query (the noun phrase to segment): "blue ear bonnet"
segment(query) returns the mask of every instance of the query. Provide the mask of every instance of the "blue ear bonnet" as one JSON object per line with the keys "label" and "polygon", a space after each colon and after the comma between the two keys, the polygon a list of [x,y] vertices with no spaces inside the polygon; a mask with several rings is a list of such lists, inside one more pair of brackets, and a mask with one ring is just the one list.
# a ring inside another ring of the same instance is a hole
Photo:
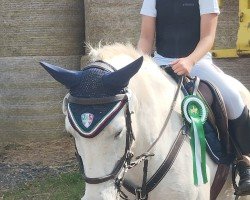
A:
{"label": "blue ear bonnet", "polygon": [[[119,70],[114,69],[111,65],[102,61],[97,61],[91,64],[79,71],[68,70],[45,62],[39,62],[49,74],[56,80],[66,86],[69,90],[70,95],[74,98],[83,99],[88,99],[91,101],[96,102],[92,99],[108,98],[113,97],[119,94],[124,94],[124,88],[129,84],[129,80],[137,73],[141,66],[143,61],[143,57],[141,57]],[[68,114],[70,123],[75,129],[80,134],[84,137],[91,138],[99,134],[124,106],[128,99],[126,98],[109,103],[105,103],[97,105],[94,105],[90,103],[82,104],[74,103],[71,101],[68,102]]]}
{"label": "blue ear bonnet", "polygon": [[129,80],[138,72],[141,66],[143,61],[143,57],[138,58],[138,59],[121,69],[116,71],[111,65],[102,61],[97,61],[91,64],[85,68],[81,71],[68,70],[45,62],[39,62],[49,74],[56,80],[66,86],[70,90],[70,94],[75,97],[80,98],[100,98],[117,94],[124,88],[129,84]]}
{"label": "blue ear bonnet", "polygon": [[[68,104],[68,110],[70,115],[69,119],[73,127],[84,137],[90,138],[96,136],[115,116],[123,106],[125,104],[118,102],[109,103],[100,105],[83,105],[71,103]],[[91,65],[82,70],[82,74],[80,82],[75,86],[70,89],[70,94],[75,97],[80,98],[100,98],[112,96],[122,92],[122,91],[117,90],[110,88],[105,87],[103,83],[103,76],[110,74],[114,68],[108,69],[106,68],[110,68],[108,64],[104,63],[106,65],[105,69],[95,65]],[[121,106],[116,106],[119,104]]]}
{"label": "blue ear bonnet", "polygon": [[81,72],[83,72],[82,75],[81,80],[79,84],[71,88],[70,89],[70,94],[75,97],[82,98],[99,98],[109,96],[108,91],[104,86],[102,80],[103,75],[110,73],[102,69],[95,67],[87,69],[86,69]]}
{"label": "blue ear bonnet", "polygon": [[[82,98],[101,98],[116,95],[120,93],[124,93],[123,88],[124,90],[124,88],[120,86],[124,83],[121,82],[123,81],[121,77],[116,80],[111,80],[112,84],[119,86],[117,87],[111,87],[105,83],[104,77],[110,74],[115,71],[117,71],[114,67],[107,63],[103,61],[97,61],[91,65],[87,66],[86,68],[82,69],[82,75],[81,75],[79,83],[73,87],[70,88],[70,94],[75,97]],[[99,66],[100,64],[106,68],[104,68]]]}

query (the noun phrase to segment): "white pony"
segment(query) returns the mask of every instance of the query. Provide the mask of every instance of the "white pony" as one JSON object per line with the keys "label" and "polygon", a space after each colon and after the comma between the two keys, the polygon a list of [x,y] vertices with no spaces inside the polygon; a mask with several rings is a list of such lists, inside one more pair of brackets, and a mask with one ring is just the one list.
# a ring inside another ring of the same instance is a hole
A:
{"label": "white pony", "polygon": [[[146,151],[158,136],[167,116],[177,88],[177,84],[161,69],[154,63],[150,57],[144,55],[144,61],[140,70],[130,81],[128,87],[132,93],[129,102],[132,115],[132,126],[135,138],[132,147],[135,156],[140,155]],[[111,173],[118,160],[123,156],[124,152],[126,137],[125,108],[121,109],[107,126],[96,136],[92,138],[86,138],[81,136],[70,123],[69,118],[69,113],[67,107],[67,98],[64,99],[63,111],[66,117],[65,122],[66,126],[66,130],[74,136],[77,149],[83,161],[85,169],[85,174],[89,177],[102,177]],[[207,155],[207,167],[208,183],[198,186],[193,185],[193,176],[192,155],[189,138],[187,137],[173,165],[167,174],[160,183],[148,196],[148,200],[164,200],[168,199],[191,200],[210,200],[210,188],[213,182],[217,166]],[[166,157],[178,133],[182,126],[181,103],[184,97],[182,93],[180,93],[173,113],[163,135],[151,152],[155,154],[149,161],[148,172],[148,178],[152,177]],[[130,45],[115,44],[90,50],[91,61],[101,60],[108,63],[118,70],[129,64],[142,55]],[[86,184],[86,189],[85,194],[82,200],[111,200],[120,199],[115,184],[114,179],[98,184]],[[141,185],[143,176],[143,165],[142,163],[125,173],[125,177],[128,181],[137,185]],[[231,177],[229,177],[218,199],[234,199],[233,190],[231,183]],[[250,99],[250,96],[246,89],[238,82],[234,80],[236,84],[238,84],[244,99]],[[136,198],[124,190],[130,200]],[[249,108],[250,102],[246,102]]]}

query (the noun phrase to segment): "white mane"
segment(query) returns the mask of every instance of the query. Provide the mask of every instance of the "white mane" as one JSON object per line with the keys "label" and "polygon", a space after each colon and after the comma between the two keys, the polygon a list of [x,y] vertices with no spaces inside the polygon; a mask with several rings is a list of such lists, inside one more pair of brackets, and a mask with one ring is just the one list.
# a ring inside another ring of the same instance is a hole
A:
{"label": "white mane", "polygon": [[[156,66],[156,64],[155,64],[150,56],[144,54],[136,49],[133,45],[129,43],[125,44],[119,43],[114,43],[114,44],[102,46],[100,43],[99,46],[95,48],[90,45],[87,45],[89,53],[88,53],[90,61],[94,62],[98,60],[102,60],[111,64],[114,64],[114,67],[118,69],[122,68],[124,65],[129,63],[129,61],[132,61],[142,56],[144,57],[144,62],[150,62],[150,63],[152,67],[152,64]],[[116,64],[119,59],[119,65],[117,66]],[[157,66],[157,70],[159,71],[159,69]],[[128,61],[126,63],[125,59],[126,60]]]}
{"label": "white mane", "polygon": [[102,60],[107,61],[105,60],[109,60],[115,56],[122,55],[127,55],[134,59],[138,58],[141,54],[140,52],[135,49],[132,45],[133,44],[126,44],[116,43],[114,44],[103,46],[100,44],[99,45],[97,48],[93,48],[90,44],[89,46],[88,44],[89,54],[91,61]]}

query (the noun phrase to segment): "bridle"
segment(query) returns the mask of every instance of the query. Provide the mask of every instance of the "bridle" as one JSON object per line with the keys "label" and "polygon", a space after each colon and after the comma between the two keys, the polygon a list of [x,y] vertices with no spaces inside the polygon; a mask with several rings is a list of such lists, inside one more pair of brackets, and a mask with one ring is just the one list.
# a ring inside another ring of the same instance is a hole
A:
{"label": "bridle", "polygon": [[[113,96],[111,96],[99,98],[81,98],[75,97],[69,94],[66,97],[66,104],[71,103],[82,105],[102,105],[110,103],[121,102],[121,106],[119,110],[118,111],[125,107],[125,111],[126,131],[126,141],[124,153],[122,157],[118,160],[114,168],[110,174],[100,177],[95,178],[89,177],[87,176],[85,172],[83,162],[82,165],[82,171],[83,177],[86,183],[91,184],[99,184],[117,178],[118,174],[124,166],[126,164],[127,166],[130,162],[130,161],[133,156],[131,152],[131,147],[134,140],[135,140],[131,124],[131,112],[129,108],[129,101],[131,94],[130,94],[128,89],[124,88],[121,92],[123,93]],[[95,62],[90,64],[83,69],[88,69],[94,66],[107,71],[116,71],[116,69],[111,65],[105,62],[101,61],[97,61]],[[74,125],[72,122],[69,117],[70,122],[74,129]],[[118,112],[114,113],[117,114]]]}
{"label": "bridle", "polygon": [[[129,103],[129,99],[130,95],[127,88],[123,89],[124,93],[119,95],[106,97],[102,98],[77,98],[69,95],[67,99],[68,102],[83,105],[101,105],[106,103],[110,103],[117,102],[121,101],[125,110],[126,132],[126,143],[124,153],[122,157],[118,160],[114,168],[110,174],[100,177],[93,178],[86,175],[83,164],[81,159],[83,177],[86,183],[91,184],[98,184],[113,180],[115,181],[115,185],[121,198],[128,199],[128,198],[121,189],[122,186],[131,193],[136,195],[137,199],[142,200],[147,198],[148,193],[154,189],[166,174],[172,165],[182,145],[186,135],[186,131],[184,125],[181,129],[175,142],[166,158],[164,162],[151,179],[150,178],[151,182],[147,182],[147,173],[148,161],[149,157],[154,156],[151,152],[152,149],[157,143],[163,134],[173,112],[181,87],[183,80],[183,76],[179,81],[177,89],[175,94],[167,117],[162,128],[158,137],[147,150],[146,152],[137,157],[132,161],[134,155],[131,149],[132,144],[135,139],[132,128],[131,114]],[[144,175],[143,180],[142,187],[136,188],[129,184],[124,178],[128,170],[136,166],[143,161],[144,163]],[[106,69],[110,69],[110,65],[103,62],[94,64]]]}
{"label": "bridle", "polygon": [[73,103],[85,105],[91,102],[92,105],[94,105],[117,102],[118,101],[122,101],[123,103],[123,107],[125,107],[126,131],[126,141],[125,150],[123,155],[120,160],[119,159],[111,173],[108,175],[102,176],[104,177],[92,178],[88,177],[85,173],[84,166],[83,169],[83,176],[86,183],[91,184],[99,184],[116,178],[118,173],[122,170],[121,169],[124,165],[124,163],[126,163],[130,160],[131,156],[131,147],[134,139],[134,135],[132,130],[131,121],[131,113],[129,110],[129,99],[127,91],[125,94],[115,95],[117,96],[112,96],[104,98],[80,98],[72,97],[70,94],[67,101],[70,103]]}

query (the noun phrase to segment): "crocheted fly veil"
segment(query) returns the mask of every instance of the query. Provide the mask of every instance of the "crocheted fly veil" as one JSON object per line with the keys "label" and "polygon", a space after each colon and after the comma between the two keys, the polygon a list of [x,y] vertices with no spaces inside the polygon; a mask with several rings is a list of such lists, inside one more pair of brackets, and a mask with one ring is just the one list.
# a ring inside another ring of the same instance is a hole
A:
{"label": "crocheted fly veil", "polygon": [[142,57],[122,69],[117,71],[110,65],[101,61],[98,61],[89,65],[80,71],[71,71],[43,62],[41,64],[51,75],[55,79],[65,85],[69,90],[70,96],[76,99],[87,99],[89,102],[82,104],[68,100],[67,110],[68,108],[68,118],[73,128],[83,137],[90,138],[97,136],[110,122],[123,107],[126,102],[125,99],[110,102],[93,104],[91,100],[99,99],[101,100],[105,98],[112,97],[125,92],[124,89],[128,84],[130,79],[139,69],[143,61]]}

